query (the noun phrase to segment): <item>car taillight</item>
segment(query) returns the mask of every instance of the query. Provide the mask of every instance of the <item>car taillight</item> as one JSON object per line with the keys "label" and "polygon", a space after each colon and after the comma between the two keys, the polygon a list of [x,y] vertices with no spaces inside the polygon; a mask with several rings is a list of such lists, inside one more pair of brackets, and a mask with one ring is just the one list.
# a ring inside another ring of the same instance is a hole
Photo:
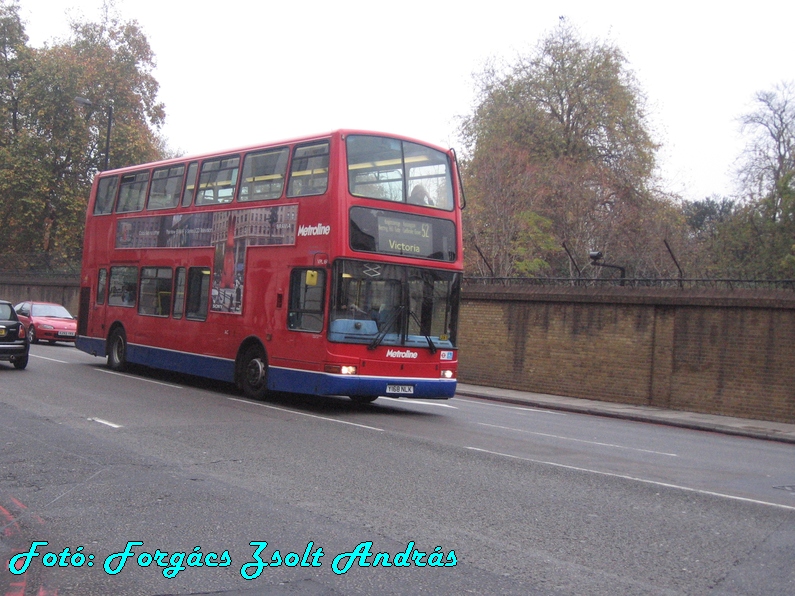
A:
{"label": "car taillight", "polygon": [[24,339],[26,335],[26,331],[24,325],[20,324],[19,323],[18,330],[18,336],[20,339]]}

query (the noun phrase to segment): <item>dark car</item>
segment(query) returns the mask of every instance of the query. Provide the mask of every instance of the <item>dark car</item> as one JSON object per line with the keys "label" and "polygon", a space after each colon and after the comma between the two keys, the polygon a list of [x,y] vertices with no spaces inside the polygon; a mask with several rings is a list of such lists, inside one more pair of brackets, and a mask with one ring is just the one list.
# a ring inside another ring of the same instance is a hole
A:
{"label": "dark car", "polygon": [[29,344],[24,326],[19,320],[11,304],[5,301],[0,301],[0,361],[11,361],[16,369],[23,369],[27,366],[29,355]]}
{"label": "dark car", "polygon": [[54,303],[28,301],[17,304],[14,308],[20,321],[25,325],[29,342],[36,343],[40,340],[55,343],[56,341],[75,342],[77,327],[77,322],[64,306]]}

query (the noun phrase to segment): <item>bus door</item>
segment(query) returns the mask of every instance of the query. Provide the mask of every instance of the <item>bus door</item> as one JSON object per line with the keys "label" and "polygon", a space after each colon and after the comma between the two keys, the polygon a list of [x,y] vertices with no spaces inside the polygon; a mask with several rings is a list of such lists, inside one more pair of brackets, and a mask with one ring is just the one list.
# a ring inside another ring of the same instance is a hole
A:
{"label": "bus door", "polygon": [[[100,268],[98,274],[98,298],[96,302],[94,314],[95,322],[92,332],[93,337],[106,338],[111,324],[116,320],[120,320],[126,325],[136,304],[137,295],[139,270],[137,264],[126,264],[124,265],[113,265],[107,268]],[[99,290],[108,287],[101,297]],[[107,287],[103,281],[103,276],[107,276]],[[104,300],[99,299],[104,296]]]}
{"label": "bus door", "polygon": [[[85,330],[80,334],[92,337],[105,338],[106,334],[106,327],[105,323],[108,293],[108,287],[109,267],[103,267],[98,270],[96,281],[96,286],[94,295],[95,299],[87,307],[86,311],[87,320]],[[79,319],[83,316],[81,311]]]}
{"label": "bus door", "polygon": [[325,345],[322,334],[324,329],[325,321],[326,288],[328,279],[327,270],[322,267],[312,268],[296,268],[291,271],[288,298],[287,326],[286,343],[288,349],[285,355],[292,360],[320,365],[325,355]]}

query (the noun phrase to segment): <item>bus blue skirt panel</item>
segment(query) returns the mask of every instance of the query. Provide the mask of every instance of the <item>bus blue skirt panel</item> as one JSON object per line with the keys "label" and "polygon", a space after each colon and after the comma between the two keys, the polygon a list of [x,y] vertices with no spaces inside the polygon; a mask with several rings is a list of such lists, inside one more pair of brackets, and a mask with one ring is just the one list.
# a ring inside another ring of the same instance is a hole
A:
{"label": "bus blue skirt panel", "polygon": [[417,378],[396,378],[372,377],[357,375],[342,375],[270,366],[268,372],[268,388],[272,390],[304,393],[321,395],[378,396],[433,399],[446,399],[454,396],[457,384],[456,380]]}
{"label": "bus blue skirt panel", "polygon": [[[446,399],[454,396],[457,384],[455,380],[418,378],[392,378],[356,375],[343,375],[271,366],[268,370],[268,390],[323,395],[368,396],[379,396],[433,399]],[[235,382],[235,364],[233,360],[127,343],[126,362],[233,383]],[[106,343],[105,339],[77,336],[76,345],[80,350],[93,355],[102,357],[106,356]]]}

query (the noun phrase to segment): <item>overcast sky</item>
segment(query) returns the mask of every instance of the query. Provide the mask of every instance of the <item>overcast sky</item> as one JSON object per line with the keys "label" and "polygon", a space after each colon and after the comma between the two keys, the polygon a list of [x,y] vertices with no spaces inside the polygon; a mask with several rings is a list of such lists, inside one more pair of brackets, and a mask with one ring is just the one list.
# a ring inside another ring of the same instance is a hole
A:
{"label": "overcast sky", "polygon": [[[555,3],[523,0],[450,1],[446,0],[354,1],[191,0],[115,0],[123,20],[138,20],[157,58],[156,75],[167,116],[163,132],[171,148],[190,155],[342,128],[361,128],[403,134],[447,147],[461,148],[456,132],[458,118],[472,110],[474,90],[473,77],[491,57],[509,60],[532,49],[564,16],[587,38],[613,42],[623,51],[647,98],[653,134],[663,146],[659,154],[661,187],[691,200],[734,192],[733,169],[743,145],[736,119],[749,110],[755,93],[795,79],[792,25],[795,2],[762,0],[737,4],[674,0],[656,3],[586,0],[561,0]],[[19,0],[31,45],[38,47],[68,35],[68,17],[98,21],[103,0]]]}

